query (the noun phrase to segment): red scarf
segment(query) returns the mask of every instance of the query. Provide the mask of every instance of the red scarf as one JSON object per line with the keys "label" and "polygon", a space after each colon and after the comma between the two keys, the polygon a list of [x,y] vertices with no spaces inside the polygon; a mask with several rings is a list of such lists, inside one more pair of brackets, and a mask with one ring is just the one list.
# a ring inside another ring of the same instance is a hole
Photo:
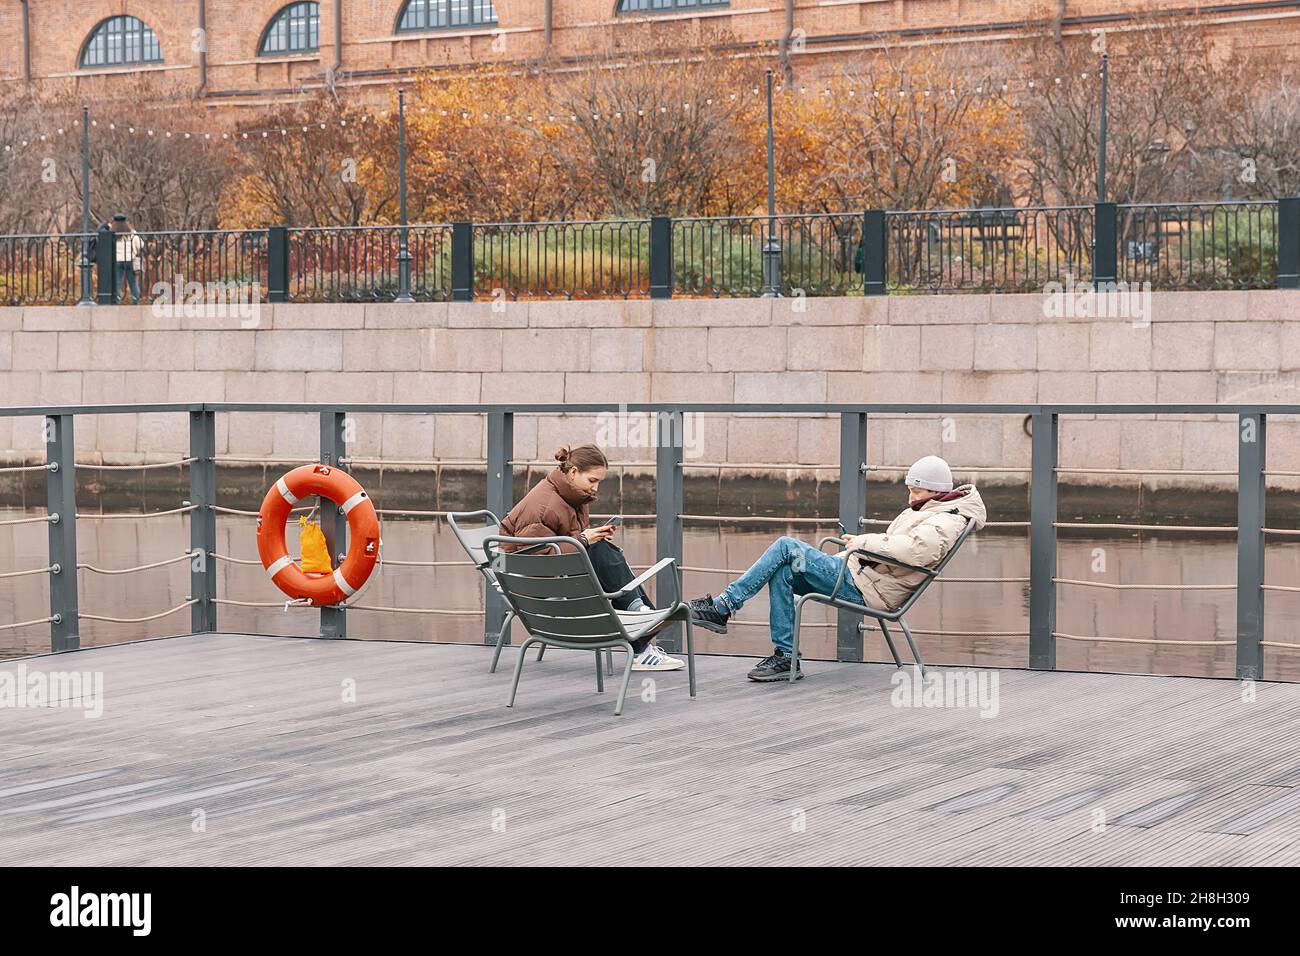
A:
{"label": "red scarf", "polygon": [[969,489],[962,488],[938,494],[932,497],[910,505],[911,510],[917,511],[927,504],[933,501],[944,502],[956,500],[963,497],[968,494]]}

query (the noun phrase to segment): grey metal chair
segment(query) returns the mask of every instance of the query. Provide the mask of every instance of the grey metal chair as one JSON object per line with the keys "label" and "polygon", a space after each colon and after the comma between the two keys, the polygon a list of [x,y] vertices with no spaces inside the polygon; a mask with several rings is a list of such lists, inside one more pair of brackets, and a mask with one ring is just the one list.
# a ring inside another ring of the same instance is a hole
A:
{"label": "grey metal chair", "polygon": [[[652,634],[672,621],[685,621],[689,693],[693,699],[696,694],[693,630],[688,606],[683,602],[680,572],[673,558],[664,558],[616,592],[604,592],[584,547],[571,537],[521,538],[488,534],[483,540],[483,550],[500,589],[530,636],[520,645],[507,706],[513,707],[528,647],[532,644],[595,651],[597,692],[604,693],[604,679],[600,651],[622,648],[627,654],[614,715],[621,715],[631,674],[633,658],[632,640]],[[658,609],[635,612],[617,612],[610,600],[632,591],[671,567],[674,590],[671,602]],[[501,545],[520,547],[545,547],[554,553],[527,553],[501,550]],[[572,552],[561,552],[560,545],[572,545]]]}
{"label": "grey metal chair", "polygon": [[[920,567],[865,549],[853,549],[850,553],[864,556],[875,562],[884,563],[921,573],[926,576],[898,608],[892,611],[883,611],[838,596],[847,571],[848,559],[846,555],[831,594],[811,593],[800,596],[795,603],[792,650],[792,660],[798,661],[800,630],[803,605],[810,601],[852,611],[875,620],[882,632],[897,667],[903,665],[885,622],[896,622],[901,626],[921,675],[925,676],[925,666],[913,636],[904,619],[905,615],[958,551],[973,529],[973,525],[968,518],[967,523],[950,549],[933,569]],[[831,536],[820,539],[818,546],[820,550],[828,542],[844,547],[841,539]],[[798,676],[797,665],[791,668],[789,680],[794,681]]]}
{"label": "grey metal chair", "polygon": [[[486,537],[499,534],[501,521],[492,511],[485,509],[479,511],[460,513],[449,513],[447,517],[450,528],[460,544],[484,578],[487,587],[501,594],[501,590],[484,554],[483,542]],[[509,636],[511,625],[516,615],[512,607],[508,607],[507,613],[496,642],[489,672],[495,674],[501,651]],[[466,522],[483,517],[486,523],[482,527],[472,528],[461,527],[461,522]],[[538,660],[542,660],[545,650],[544,646],[539,649]],[[610,667],[612,674],[612,661]]]}
{"label": "grey metal chair", "polygon": [[[488,587],[500,594],[507,602],[508,610],[494,647],[489,673],[495,673],[502,649],[508,641],[511,625],[517,615],[502,591],[484,553],[483,542],[486,537],[499,534],[501,521],[494,513],[486,509],[462,513],[447,513],[448,522],[454,535],[483,577]],[[486,522],[482,527],[472,528],[461,527],[461,522],[466,522],[483,517]],[[611,676],[614,671],[612,650],[607,655],[607,671]],[[543,660],[546,645],[541,645],[538,650],[537,661]],[[530,548],[525,551],[535,551],[540,549]]]}

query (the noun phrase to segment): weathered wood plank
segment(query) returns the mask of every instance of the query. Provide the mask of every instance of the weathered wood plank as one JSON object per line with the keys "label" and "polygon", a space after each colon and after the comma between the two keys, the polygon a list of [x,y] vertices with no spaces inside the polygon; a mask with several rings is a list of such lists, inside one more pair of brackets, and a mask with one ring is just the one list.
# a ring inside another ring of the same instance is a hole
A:
{"label": "weathered wood plank", "polygon": [[90,720],[74,708],[0,708],[0,864],[731,864],[1300,864],[1300,736],[1300,686],[1261,683],[1251,704],[1232,681],[1019,671],[1001,671],[997,717],[983,719],[975,709],[893,707],[890,666],[814,663],[799,684],[754,685],[744,679],[748,658],[700,658],[700,698],[688,700],[684,673],[634,676],[624,717],[613,717],[614,693],[595,694],[590,653],[553,651],[526,666],[516,708],[506,709],[509,667],[488,675],[488,647],[209,635],[102,648],[0,664],[0,670],[99,672],[104,680],[104,715]]}

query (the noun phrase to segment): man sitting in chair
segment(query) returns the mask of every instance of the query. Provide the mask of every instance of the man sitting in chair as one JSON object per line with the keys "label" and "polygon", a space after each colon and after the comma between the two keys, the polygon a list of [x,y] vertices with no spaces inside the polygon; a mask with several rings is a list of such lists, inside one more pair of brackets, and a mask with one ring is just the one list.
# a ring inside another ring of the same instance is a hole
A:
{"label": "man sitting in chair", "polygon": [[[795,596],[810,593],[830,594],[849,550],[862,548],[921,567],[932,568],[940,562],[970,520],[977,531],[986,521],[986,509],[973,483],[954,488],[949,464],[935,456],[922,457],[910,467],[905,482],[909,490],[909,507],[892,521],[885,532],[843,536],[846,551],[833,555],[789,536],[777,539],[742,576],[726,587],[718,597],[707,596],[689,602],[694,623],[716,633],[726,634],[726,621],[767,584],[769,591],[769,620],[774,652],[749,672],[749,680],[764,682],[790,679]],[[836,597],[888,612],[897,609],[925,578],[922,573],[867,559],[859,555],[848,555],[849,570]]]}

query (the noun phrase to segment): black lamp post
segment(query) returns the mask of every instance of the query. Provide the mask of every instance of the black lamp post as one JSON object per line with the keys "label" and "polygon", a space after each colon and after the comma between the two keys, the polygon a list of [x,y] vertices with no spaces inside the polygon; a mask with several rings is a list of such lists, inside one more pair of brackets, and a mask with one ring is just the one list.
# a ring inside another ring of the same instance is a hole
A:
{"label": "black lamp post", "polygon": [[775,211],[775,192],[773,116],[773,69],[766,70],[767,156],[768,188],[768,223],[767,236],[762,247],[763,297],[778,297],[780,281],[780,244],[776,234]]}
{"label": "black lamp post", "polygon": [[83,306],[94,305],[92,278],[92,265],[89,254],[90,232],[90,206],[89,132],[88,106],[83,104],[82,127],[82,184],[83,188],[81,254],[80,266],[81,276],[81,296],[78,305]]}
{"label": "black lamp post", "polygon": [[399,89],[399,190],[400,222],[398,264],[398,275],[399,287],[395,302],[409,303],[414,301],[410,291],[410,270],[411,256],[408,244],[407,194],[404,107],[404,89]]}

